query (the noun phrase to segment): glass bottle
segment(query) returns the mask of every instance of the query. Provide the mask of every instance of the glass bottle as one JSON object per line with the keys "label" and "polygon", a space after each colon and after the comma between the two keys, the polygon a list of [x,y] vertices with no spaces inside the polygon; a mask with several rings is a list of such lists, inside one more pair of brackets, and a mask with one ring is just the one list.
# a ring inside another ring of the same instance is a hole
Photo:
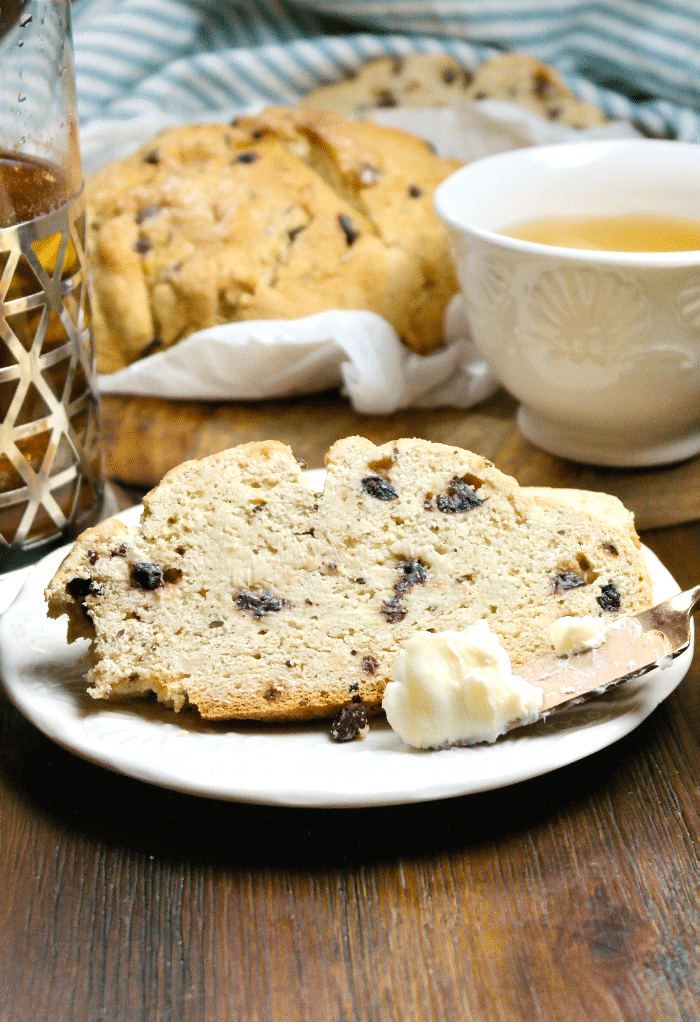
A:
{"label": "glass bottle", "polygon": [[0,7],[0,435],[0,572],[29,563],[97,521],[101,514],[105,489],[99,437],[99,412],[90,311],[83,184],[76,118],[75,89],[69,0],[2,0]]}

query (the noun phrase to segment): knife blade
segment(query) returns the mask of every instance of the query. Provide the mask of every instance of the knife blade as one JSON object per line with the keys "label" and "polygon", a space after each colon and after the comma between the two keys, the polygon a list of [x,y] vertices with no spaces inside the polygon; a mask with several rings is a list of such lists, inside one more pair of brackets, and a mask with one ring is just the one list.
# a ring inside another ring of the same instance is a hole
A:
{"label": "knife blade", "polygon": [[603,644],[598,648],[564,657],[558,656],[553,652],[530,661],[514,670],[515,674],[542,690],[544,696],[540,716],[545,716],[587,696],[601,693],[628,680],[642,676],[657,667],[667,666],[689,646],[693,636],[691,615],[700,598],[700,586],[679,594],[633,617],[619,618],[608,627]]}

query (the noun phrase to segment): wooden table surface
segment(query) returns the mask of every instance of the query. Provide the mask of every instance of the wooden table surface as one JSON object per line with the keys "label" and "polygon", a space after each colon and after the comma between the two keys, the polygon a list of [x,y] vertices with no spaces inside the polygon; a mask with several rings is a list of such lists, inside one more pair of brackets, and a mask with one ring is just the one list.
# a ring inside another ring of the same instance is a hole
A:
{"label": "wooden table surface", "polygon": [[[450,1019],[462,1022],[584,1022],[696,1022],[700,1017],[700,824],[700,662],[699,655],[682,684],[639,728],[610,748],[548,775],[491,792],[414,805],[346,810],[277,808],[213,801],[162,790],[85,762],[49,741],[0,695],[0,1022],[404,1022]],[[700,521],[644,532],[643,537],[685,588],[700,581]],[[314,430],[324,442],[349,423],[347,410],[329,397]],[[289,411],[281,438],[309,443],[309,422],[293,430]],[[426,418],[406,414],[401,431],[421,432]],[[242,411],[235,411],[242,433],[253,430]],[[450,417],[435,416],[447,440]],[[590,470],[593,486],[607,475]]]}

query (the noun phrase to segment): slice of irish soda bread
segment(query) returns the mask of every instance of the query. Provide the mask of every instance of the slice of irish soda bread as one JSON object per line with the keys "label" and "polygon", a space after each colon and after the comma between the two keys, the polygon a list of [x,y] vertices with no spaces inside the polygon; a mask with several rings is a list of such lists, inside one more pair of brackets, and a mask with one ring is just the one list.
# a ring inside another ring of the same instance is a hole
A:
{"label": "slice of irish soda bread", "polygon": [[370,712],[378,710],[395,654],[415,629],[461,629],[484,617],[517,665],[550,648],[549,624],[562,615],[596,615],[608,618],[637,612],[651,603],[651,585],[631,516],[615,498],[603,497],[579,508],[573,491],[526,490],[481,457],[464,450],[411,438],[378,446],[356,436],[337,442],[328,454],[324,493],[314,493],[288,447],[274,441],[247,444],[173,469],[145,499],[140,525],[131,529],[112,519],[82,534],[46,590],[50,617],[68,614],[68,641],[84,635],[92,640],[93,665],[88,676],[92,696],[112,699],[152,692],[175,709],[193,704],[205,718],[289,720],[331,716],[358,694]]}

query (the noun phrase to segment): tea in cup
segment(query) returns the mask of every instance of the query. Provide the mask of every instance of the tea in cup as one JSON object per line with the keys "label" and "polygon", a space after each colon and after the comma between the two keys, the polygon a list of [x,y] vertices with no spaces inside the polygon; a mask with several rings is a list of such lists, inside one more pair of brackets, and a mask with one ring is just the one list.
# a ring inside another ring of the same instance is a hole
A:
{"label": "tea in cup", "polygon": [[587,142],[516,150],[485,158],[456,171],[435,190],[435,209],[449,230],[455,264],[472,336],[500,382],[519,400],[518,425],[526,437],[544,450],[574,460],[608,466],[652,466],[680,460],[700,452],[700,145],[642,139]]}

